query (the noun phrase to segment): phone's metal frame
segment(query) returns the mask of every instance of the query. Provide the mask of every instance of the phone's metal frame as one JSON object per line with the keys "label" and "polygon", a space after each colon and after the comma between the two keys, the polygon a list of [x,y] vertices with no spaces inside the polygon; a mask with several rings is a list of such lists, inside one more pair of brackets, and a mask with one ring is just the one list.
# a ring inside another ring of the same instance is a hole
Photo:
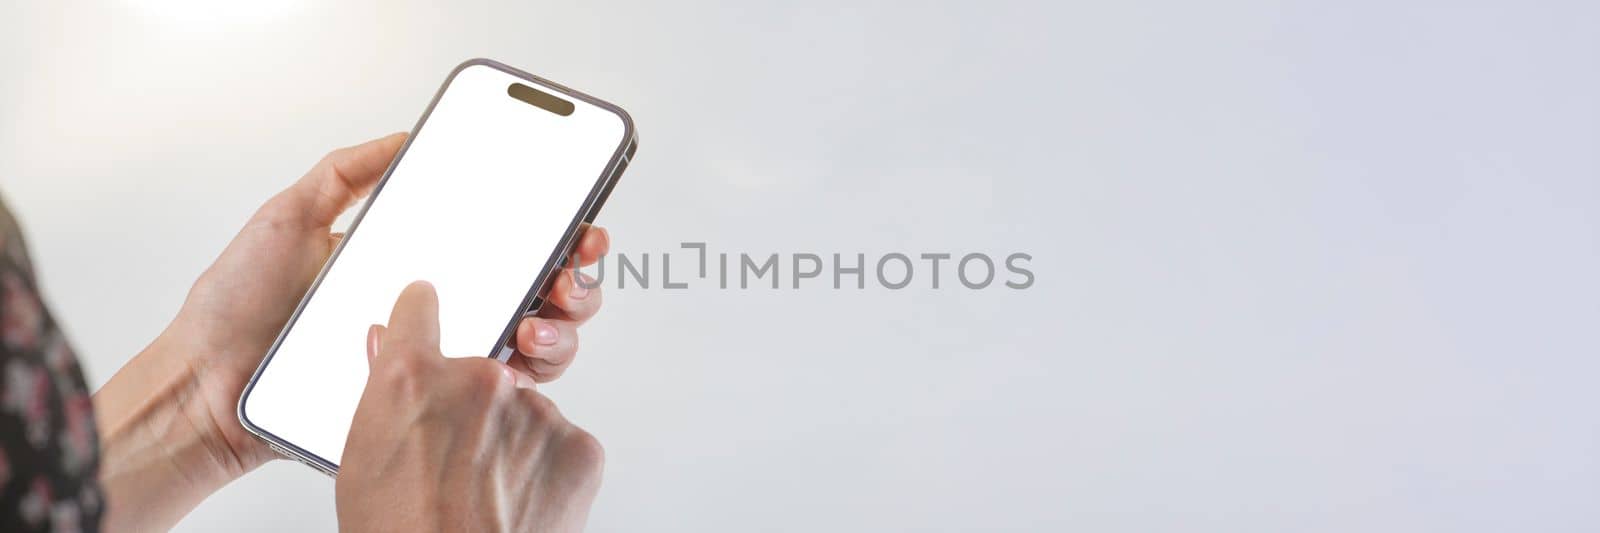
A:
{"label": "phone's metal frame", "polygon": [[529,312],[536,311],[547,289],[575,243],[582,224],[592,223],[637,149],[637,136],[631,116],[618,106],[493,60],[476,58],[465,61],[452,70],[420,118],[351,224],[345,237],[335,249],[301,300],[244,389],[236,406],[237,417],[246,430],[268,444],[271,449],[288,458],[296,460],[330,476],[337,476],[337,465],[286,440],[251,422],[246,415],[245,406],[256,383],[343,249],[356,235],[362,219],[379,196],[384,186],[457,74],[471,66],[487,66],[512,75],[543,90],[591,104],[618,115],[624,122],[624,136],[578,212],[563,235],[562,240],[547,260],[535,285],[530,287],[519,308],[511,312],[508,323],[487,355],[505,362],[513,350],[504,349],[513,343],[517,323]]}

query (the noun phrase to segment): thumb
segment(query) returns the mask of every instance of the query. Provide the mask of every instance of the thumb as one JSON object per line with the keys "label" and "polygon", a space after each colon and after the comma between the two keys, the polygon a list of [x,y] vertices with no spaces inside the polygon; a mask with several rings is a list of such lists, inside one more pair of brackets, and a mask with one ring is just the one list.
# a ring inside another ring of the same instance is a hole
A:
{"label": "thumb", "polygon": [[265,207],[286,215],[302,217],[307,227],[329,227],[349,206],[372,190],[392,161],[407,137],[406,133],[396,133],[363,144],[337,149],[323,157],[307,174],[276,197]]}
{"label": "thumb", "polygon": [[403,356],[418,356],[428,354],[439,354],[439,339],[438,302],[436,292],[432,285],[424,281],[410,283],[400,294],[392,310],[387,327],[377,332],[381,345],[381,355],[404,354]]}

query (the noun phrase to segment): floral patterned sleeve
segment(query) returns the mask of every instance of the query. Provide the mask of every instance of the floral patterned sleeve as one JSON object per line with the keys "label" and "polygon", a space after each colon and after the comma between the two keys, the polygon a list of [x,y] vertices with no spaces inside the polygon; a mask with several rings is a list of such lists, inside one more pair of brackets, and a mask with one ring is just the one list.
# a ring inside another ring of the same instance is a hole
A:
{"label": "floral patterned sleeve", "polygon": [[0,531],[98,531],[104,506],[97,480],[98,448],[90,396],[73,352],[40,301],[34,275],[17,226],[4,205],[0,203]]}

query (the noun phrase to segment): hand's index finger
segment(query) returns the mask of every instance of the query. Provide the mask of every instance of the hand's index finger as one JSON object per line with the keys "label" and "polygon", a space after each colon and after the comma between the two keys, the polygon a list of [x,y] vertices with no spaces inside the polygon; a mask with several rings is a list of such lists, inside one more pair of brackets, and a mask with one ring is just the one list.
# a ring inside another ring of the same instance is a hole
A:
{"label": "hand's index finger", "polygon": [[[609,233],[605,228],[584,223],[581,232],[581,237],[573,251],[576,261],[576,266],[581,267],[589,266],[597,262],[599,258],[609,252],[610,242]],[[568,268],[573,267],[569,261]]]}
{"label": "hand's index finger", "polygon": [[[382,343],[383,353],[434,354],[439,353],[439,341],[438,300],[436,292],[432,285],[425,281],[417,281],[408,285],[400,294],[392,310],[388,325],[383,334]],[[394,350],[389,348],[405,346],[412,349]]]}

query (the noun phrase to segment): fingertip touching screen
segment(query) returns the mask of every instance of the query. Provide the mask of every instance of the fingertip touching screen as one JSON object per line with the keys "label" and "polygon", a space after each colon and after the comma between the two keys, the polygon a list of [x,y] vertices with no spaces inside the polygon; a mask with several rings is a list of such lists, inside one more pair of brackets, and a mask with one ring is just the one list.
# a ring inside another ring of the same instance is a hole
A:
{"label": "fingertip touching screen", "polygon": [[[248,425],[336,465],[340,463],[346,436],[367,378],[366,337],[369,325],[386,323],[394,301],[406,285],[419,279],[433,283],[439,297],[441,349],[448,357],[483,357],[495,354],[498,340],[544,272],[568,230],[632,133],[622,114],[488,64],[471,63],[456,71],[333,260],[288,327],[239,407]],[[538,88],[539,103],[513,93],[513,85]]]}

